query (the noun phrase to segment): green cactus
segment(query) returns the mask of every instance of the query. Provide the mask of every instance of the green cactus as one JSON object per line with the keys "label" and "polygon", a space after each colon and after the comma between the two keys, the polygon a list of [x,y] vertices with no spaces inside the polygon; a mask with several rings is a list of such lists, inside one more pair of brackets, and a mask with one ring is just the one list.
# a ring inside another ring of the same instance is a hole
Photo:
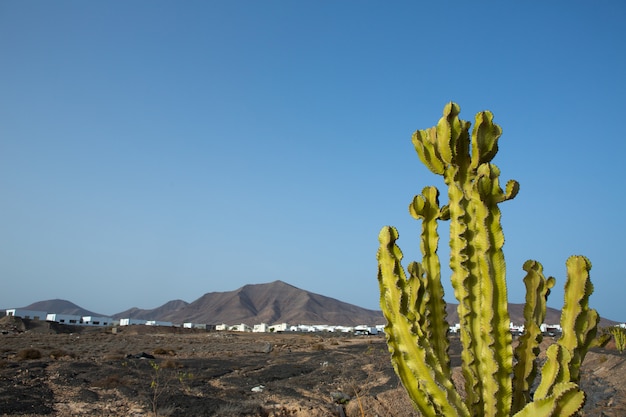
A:
{"label": "green cactus", "polygon": [[[520,189],[517,181],[509,181],[503,190],[499,181],[500,171],[491,161],[497,153],[501,128],[493,122],[493,115],[487,111],[478,113],[470,136],[470,122],[459,119],[460,107],[453,102],[444,107],[443,116],[435,127],[414,132],[412,141],[420,159],[434,174],[442,175],[448,188],[448,204],[440,207],[438,189],[427,186],[409,205],[410,214],[422,222],[420,246],[423,260],[408,264],[408,278],[401,264],[402,252],[396,244],[399,234],[394,227],[384,226],[379,234],[378,271],[382,310],[387,320],[385,331],[393,366],[414,403],[424,416],[569,416],[577,412],[584,404],[584,394],[578,387],[580,367],[588,349],[594,345],[599,319],[598,313],[587,306],[593,287],[589,278],[590,262],[582,256],[573,256],[567,262],[567,281],[565,287],[565,303],[561,317],[562,337],[549,349],[539,385],[535,392],[530,391],[537,374],[537,357],[541,340],[540,326],[545,318],[546,300],[556,279],[544,277],[541,264],[528,260],[524,265],[527,294],[524,312],[526,330],[514,352],[509,317],[503,248],[504,240],[498,204],[515,197]],[[459,392],[452,382],[448,352],[449,344],[440,263],[437,253],[439,239],[437,223],[450,220],[450,252],[451,282],[458,305],[464,386]]]}
{"label": "green cactus", "polygon": [[615,342],[616,349],[618,350],[621,355],[626,348],[626,329],[622,327],[614,326],[607,331],[612,335]]}

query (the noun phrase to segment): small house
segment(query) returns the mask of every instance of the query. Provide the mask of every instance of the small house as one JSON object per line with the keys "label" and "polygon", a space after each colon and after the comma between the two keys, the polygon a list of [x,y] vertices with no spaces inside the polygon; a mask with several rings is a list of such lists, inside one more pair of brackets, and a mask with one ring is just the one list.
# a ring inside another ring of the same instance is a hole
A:
{"label": "small house", "polygon": [[9,316],[19,317],[24,319],[41,320],[46,320],[47,313],[43,311],[29,310],[17,308],[17,309],[6,309],[6,315]]}
{"label": "small house", "polygon": [[260,324],[255,324],[253,327],[252,332],[269,332],[269,327],[266,323],[262,323]]}
{"label": "small house", "polygon": [[82,320],[82,321],[84,325],[93,326],[108,326],[113,325],[113,318],[109,317],[84,316],[83,315]]}
{"label": "small house", "polygon": [[173,323],[172,322],[160,321],[153,320],[149,320],[145,322],[145,325],[152,326],[160,326],[169,327],[173,326]]}
{"label": "small house", "polygon": [[183,328],[198,329],[206,330],[207,328],[207,324],[204,324],[187,322],[185,323],[183,323]]}
{"label": "small house", "polygon": [[275,324],[270,326],[269,329],[270,332],[284,332],[289,330],[289,325],[286,323],[281,323],[279,324]]}
{"label": "small house", "polygon": [[46,321],[59,323],[61,324],[78,325],[82,325],[82,318],[80,315],[62,314],[55,313],[51,313],[46,315]]}
{"label": "small house", "polygon": [[146,320],[139,319],[123,318],[120,320],[119,326],[138,325],[144,325],[146,324]]}
{"label": "small house", "polygon": [[246,324],[245,323],[241,323],[241,324],[230,326],[229,330],[233,331],[246,332],[251,332],[252,330],[252,328]]}

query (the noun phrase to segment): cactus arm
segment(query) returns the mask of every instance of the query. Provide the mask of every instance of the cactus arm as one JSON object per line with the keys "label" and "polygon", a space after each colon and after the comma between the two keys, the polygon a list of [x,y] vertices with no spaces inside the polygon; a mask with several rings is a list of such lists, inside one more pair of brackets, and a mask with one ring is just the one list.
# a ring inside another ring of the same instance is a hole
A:
{"label": "cactus arm", "polygon": [[514,417],[570,417],[580,410],[584,404],[585,396],[583,392],[579,390],[578,386],[574,383],[561,383],[554,387],[554,392],[551,396],[537,400],[528,404],[519,412],[514,415]]}
{"label": "cactus arm", "polygon": [[409,320],[415,321],[418,326],[427,334],[429,325],[427,318],[427,304],[425,300],[428,296],[426,292],[425,281],[425,277],[426,271],[419,262],[411,262],[407,268],[409,275],[407,282],[406,289],[407,305],[410,306],[406,315]]}
{"label": "cactus arm", "polygon": [[443,161],[446,166],[453,165],[459,166],[464,173],[469,165],[469,131],[470,123],[459,118],[460,108],[456,103],[450,102],[444,107],[443,116],[439,121],[435,127],[437,136],[436,141],[436,145],[439,150],[439,153]]}
{"label": "cactus arm", "polygon": [[[547,359],[542,369],[542,376],[541,381],[535,393],[535,402],[553,396],[561,384],[568,383],[577,384],[580,379],[580,367],[588,349],[593,345],[595,339],[599,317],[596,311],[588,308],[588,298],[594,290],[589,278],[589,272],[591,265],[588,259],[582,256],[572,256],[566,261],[567,271],[567,279],[565,287],[565,302],[561,315],[561,322],[562,334],[557,343],[549,347],[546,353]],[[575,408],[577,404],[577,396],[568,404],[563,407]],[[584,398],[584,392],[579,394]]]}
{"label": "cactus arm", "polygon": [[579,371],[582,363],[587,352],[594,342],[597,332],[597,328],[600,318],[596,310],[589,308],[589,297],[593,291],[593,286],[589,278],[589,272],[591,268],[591,263],[585,256],[572,256],[566,261],[567,271],[567,278],[565,286],[565,300],[561,316],[562,337],[556,342],[569,350],[572,355],[572,361],[569,365],[573,382],[579,382],[580,378]]}
{"label": "cactus arm", "polygon": [[435,127],[425,130],[417,130],[412,137],[412,141],[420,159],[429,170],[434,173],[440,175],[444,173],[444,164],[435,147],[436,133],[436,129]]}
{"label": "cactus arm", "polygon": [[398,237],[397,229],[390,227],[384,227],[379,234],[380,247],[377,255],[379,267],[378,276],[381,294],[381,306],[387,321],[385,332],[394,367],[407,391],[418,408],[425,416],[458,416],[469,417],[469,413],[462,400],[454,388],[449,375],[444,373],[437,357],[433,351],[426,336],[419,325],[421,318],[414,317],[415,311],[407,315],[410,309],[408,293],[418,294],[410,288],[415,283],[407,280],[401,264],[402,254],[395,242]]}
{"label": "cactus arm", "polygon": [[555,282],[553,277],[546,279],[543,273],[543,268],[541,264],[533,260],[529,260],[524,263],[523,268],[527,273],[524,279],[526,290],[526,302],[524,308],[524,333],[520,338],[514,353],[517,362],[514,367],[513,386],[513,400],[512,409],[513,413],[519,411],[531,400],[530,389],[537,374],[537,364],[536,359],[540,351],[539,346],[543,338],[540,326],[544,322],[546,313],[546,304],[549,293]]}
{"label": "cactus arm", "polygon": [[[415,197],[409,207],[410,214],[416,219],[422,219],[422,226],[420,247],[422,254],[422,265],[424,272],[424,295],[417,308],[423,308],[423,314],[429,318],[424,321],[424,329],[431,342],[434,351],[438,358],[444,373],[449,374],[450,359],[448,354],[449,344],[447,336],[449,325],[446,319],[446,303],[444,297],[444,290],[441,280],[441,265],[437,254],[439,237],[437,230],[437,220],[446,215],[446,208],[440,209],[438,200],[439,192],[435,187],[425,187],[421,195]],[[414,268],[409,267],[409,272]]]}
{"label": "cactus arm", "polygon": [[493,123],[493,114],[488,111],[478,112],[475,118],[475,124],[472,133],[472,146],[471,167],[476,170],[480,164],[491,162],[498,150],[498,140],[502,133],[501,127]]}
{"label": "cactus arm", "polygon": [[541,372],[541,381],[534,394],[534,400],[545,398],[553,394],[553,389],[557,384],[571,381],[571,377],[569,365],[572,359],[571,352],[557,343],[550,346],[546,352],[546,361],[543,366]]}

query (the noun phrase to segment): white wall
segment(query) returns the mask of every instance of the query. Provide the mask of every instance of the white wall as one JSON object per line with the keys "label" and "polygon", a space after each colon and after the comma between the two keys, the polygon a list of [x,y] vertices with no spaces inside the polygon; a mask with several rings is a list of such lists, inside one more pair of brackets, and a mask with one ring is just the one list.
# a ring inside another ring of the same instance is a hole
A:
{"label": "white wall", "polygon": [[46,320],[63,324],[79,325],[82,324],[82,317],[78,315],[60,314],[55,313],[51,313],[46,315]]}
{"label": "white wall", "polygon": [[113,318],[109,317],[84,316],[83,315],[82,320],[84,325],[97,326],[108,326],[113,324]]}
{"label": "white wall", "polygon": [[46,320],[47,313],[43,311],[30,310],[20,309],[6,309],[6,315],[28,319]]}

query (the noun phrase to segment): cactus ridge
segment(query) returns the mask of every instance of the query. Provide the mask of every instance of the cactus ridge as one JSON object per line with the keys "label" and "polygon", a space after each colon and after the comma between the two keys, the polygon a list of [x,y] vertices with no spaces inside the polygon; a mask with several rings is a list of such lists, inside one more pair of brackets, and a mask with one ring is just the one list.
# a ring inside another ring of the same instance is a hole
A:
{"label": "cactus ridge", "polygon": [[[409,203],[409,213],[422,224],[420,239],[421,261],[408,264],[408,279],[401,264],[402,253],[396,242],[400,235],[394,227],[384,226],[379,236],[378,273],[382,309],[387,321],[385,329],[393,366],[416,406],[426,416],[570,416],[582,407],[585,395],[578,387],[580,366],[588,349],[598,342],[596,335],[599,318],[597,311],[588,308],[588,298],[594,290],[588,275],[592,263],[580,255],[567,260],[566,298],[561,321],[563,336],[548,349],[540,383],[534,393],[530,390],[537,375],[537,357],[542,339],[540,328],[545,316],[547,298],[555,282],[554,278],[545,278],[541,264],[532,260],[525,263],[526,304],[524,308],[525,332],[513,352],[507,301],[506,268],[503,250],[504,241],[499,204],[515,197],[520,189],[516,180],[508,180],[503,190],[500,184],[500,169],[492,162],[498,151],[498,142],[503,130],[494,121],[490,111],[478,112],[470,135],[471,122],[459,119],[460,107],[452,102],[444,106],[443,115],[434,127],[413,132],[412,142],[420,160],[434,173],[442,176],[448,189],[448,205],[439,206],[439,191],[434,187],[426,187]],[[437,253],[439,238],[437,227],[438,221],[450,221],[450,254],[451,284],[458,303],[462,363],[461,368],[465,382],[463,399],[451,382],[448,331],[439,257]]]}

